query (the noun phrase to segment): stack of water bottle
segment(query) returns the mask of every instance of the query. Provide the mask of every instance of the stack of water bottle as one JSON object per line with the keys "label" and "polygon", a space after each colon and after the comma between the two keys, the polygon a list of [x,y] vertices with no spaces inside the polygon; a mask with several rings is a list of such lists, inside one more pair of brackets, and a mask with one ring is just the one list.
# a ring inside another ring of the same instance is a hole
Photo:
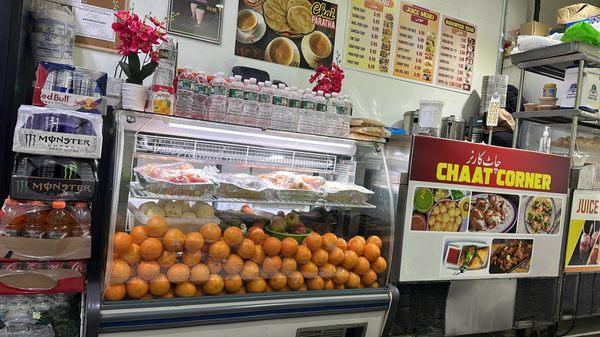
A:
{"label": "stack of water bottle", "polygon": [[178,77],[176,98],[173,115],[183,117],[272,129],[338,137],[346,137],[349,132],[349,126],[352,113],[352,104],[348,95],[330,94],[325,94],[321,91],[315,92],[310,89],[303,90],[295,87],[288,87],[284,84],[274,85],[270,81],[258,82],[254,77],[243,81],[240,75],[226,79],[224,73],[217,73],[211,79],[204,73],[194,73],[187,67]]}

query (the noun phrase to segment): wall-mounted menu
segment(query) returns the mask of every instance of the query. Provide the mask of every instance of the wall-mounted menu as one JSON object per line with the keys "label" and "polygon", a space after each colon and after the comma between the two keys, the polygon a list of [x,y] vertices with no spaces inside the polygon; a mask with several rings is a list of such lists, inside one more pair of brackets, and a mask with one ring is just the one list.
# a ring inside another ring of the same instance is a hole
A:
{"label": "wall-mounted menu", "polygon": [[346,63],[363,70],[379,73],[388,73],[391,62],[391,50],[395,17],[397,14],[397,2],[389,1],[351,0],[350,5],[347,40],[346,43]]}
{"label": "wall-mounted menu", "polygon": [[439,57],[436,83],[441,86],[467,91],[471,90],[473,71],[474,55],[476,40],[476,27],[465,22],[445,16],[442,22]]}
{"label": "wall-mounted menu", "polygon": [[433,78],[437,44],[436,40],[439,23],[439,13],[404,2],[402,2],[399,16],[400,20],[397,33],[397,41],[394,66],[394,76],[420,81],[428,83],[433,83]]}

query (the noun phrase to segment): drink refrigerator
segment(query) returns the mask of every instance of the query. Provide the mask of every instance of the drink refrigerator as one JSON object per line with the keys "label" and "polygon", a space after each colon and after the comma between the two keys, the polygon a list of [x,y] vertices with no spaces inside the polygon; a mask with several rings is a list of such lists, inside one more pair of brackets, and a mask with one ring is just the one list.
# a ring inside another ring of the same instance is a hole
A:
{"label": "drink refrigerator", "polygon": [[[382,239],[380,254],[390,267],[395,238],[395,202],[383,145],[343,139],[269,130],[119,110],[114,112],[112,132],[111,154],[105,158],[108,166],[106,186],[111,192],[106,197],[107,207],[101,231],[94,233],[99,242],[96,253],[97,268],[88,272],[88,294],[86,336],[144,336],[151,330],[153,335],[185,336],[197,335],[201,330],[203,336],[244,335],[251,336],[373,336],[390,335],[388,315],[393,315],[398,295],[397,289],[389,283],[389,267],[377,275],[377,282],[366,288],[361,282],[352,286],[337,286],[335,290],[273,291],[262,293],[204,295],[181,298],[151,298],[110,301],[101,298],[110,284],[114,258],[115,232],[130,232],[133,227],[148,221],[140,213],[140,205],[149,201],[170,200],[207,203],[213,206],[221,226],[230,221],[228,215],[250,225],[257,219],[239,219],[239,209],[245,204],[253,208],[257,216],[271,216],[279,211],[298,211],[306,227],[322,234],[327,232],[349,241],[356,235],[367,237],[375,235]],[[167,195],[160,191],[148,189],[133,170],[144,164],[188,162],[198,169],[210,164],[225,173],[243,173],[255,175],[277,171],[291,171],[332,181],[357,184],[374,192],[367,201],[314,199],[294,193],[260,200],[246,196],[231,197]],[[211,265],[211,274],[226,275],[218,266]],[[251,280],[245,280],[242,292],[250,291]],[[204,284],[195,295],[210,292]],[[309,218],[316,212],[331,218]],[[211,258],[204,254],[203,263],[213,263]],[[334,278],[323,272],[325,283]],[[259,278],[268,278],[261,267]]]}

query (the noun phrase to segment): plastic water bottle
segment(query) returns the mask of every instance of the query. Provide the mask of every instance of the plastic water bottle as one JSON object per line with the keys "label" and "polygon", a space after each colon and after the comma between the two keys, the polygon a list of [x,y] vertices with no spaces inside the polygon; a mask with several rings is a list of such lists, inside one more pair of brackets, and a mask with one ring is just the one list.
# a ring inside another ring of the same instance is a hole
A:
{"label": "plastic water bottle", "polygon": [[326,117],[327,109],[327,101],[324,95],[324,91],[318,91],[315,97],[315,103],[317,114],[317,120],[322,121],[321,123],[318,123],[318,133],[322,135],[326,135],[327,127],[327,122],[323,119]]}
{"label": "plastic water bottle", "polygon": [[299,114],[299,118],[297,131],[304,133],[309,133],[316,134],[315,126],[318,122],[322,122],[322,121],[315,119],[316,115],[315,113],[316,105],[315,105],[313,92],[309,89],[305,89],[307,90],[302,91],[301,102],[301,109]]}
{"label": "plastic water bottle", "polygon": [[263,82],[259,83],[259,102],[257,112],[257,126],[263,128],[269,128],[271,125],[271,113],[273,109],[273,101],[274,89],[273,89],[270,81]]}
{"label": "plastic water bottle", "polygon": [[227,113],[226,122],[233,124],[242,124],[242,115],[244,103],[244,91],[245,89],[244,84],[241,80],[241,76],[238,75],[230,79],[230,85],[228,95],[227,109]]}
{"label": "plastic water bottle", "polygon": [[54,201],[52,204],[52,210],[50,210],[46,219],[47,227],[47,237],[50,239],[61,239],[69,236],[69,229],[70,217],[66,209],[66,203],[63,201]]}
{"label": "plastic water bottle", "polygon": [[164,42],[158,47],[158,57],[159,57],[157,66],[154,72],[152,85],[172,86],[172,88],[176,69],[177,57],[177,46],[174,39],[172,37],[168,36]]}
{"label": "plastic water bottle", "polygon": [[251,78],[246,86],[245,94],[244,98],[243,117],[243,124],[250,126],[257,126],[258,122],[258,115],[259,93],[259,87],[257,83],[257,79]]}
{"label": "plastic water bottle", "polygon": [[75,203],[75,204],[71,211],[71,216],[73,220],[72,225],[70,229],[70,236],[77,237],[90,237],[91,231],[91,214],[88,207],[87,203],[83,202]]}
{"label": "plastic water bottle", "polygon": [[178,77],[176,94],[174,110],[174,115],[182,117],[191,117],[192,113],[192,109],[194,96],[195,92],[195,79],[193,74],[190,68],[185,68],[183,72],[180,73]]}
{"label": "plastic water bottle", "polygon": [[192,112],[190,117],[196,119],[208,119],[207,108],[207,101],[210,93],[210,89],[206,73],[200,71],[194,79],[194,93],[192,103]]}
{"label": "plastic water bottle", "polygon": [[340,132],[339,137],[348,137],[350,130],[350,122],[352,117],[353,109],[353,105],[348,95],[344,95],[341,103],[342,109],[338,109],[338,115],[342,116],[340,126]]}
{"label": "plastic water bottle", "polygon": [[225,122],[227,113],[228,91],[228,83],[224,76],[224,73],[218,72],[220,73],[215,74],[213,78],[210,82],[210,95],[207,101],[207,105],[208,119],[211,121],[221,122]]}
{"label": "plastic water bottle", "polygon": [[289,89],[285,85],[280,83],[275,89],[275,93],[273,99],[273,104],[274,104],[271,117],[271,128],[281,130],[285,130],[286,115],[288,111],[289,97]]}

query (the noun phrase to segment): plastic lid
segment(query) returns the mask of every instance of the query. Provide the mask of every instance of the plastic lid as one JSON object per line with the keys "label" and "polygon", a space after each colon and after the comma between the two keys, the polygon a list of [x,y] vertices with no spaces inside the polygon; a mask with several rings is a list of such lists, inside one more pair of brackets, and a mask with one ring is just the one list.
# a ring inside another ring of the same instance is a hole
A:
{"label": "plastic lid", "polygon": [[62,209],[66,207],[66,203],[63,201],[53,201],[52,204],[52,208]]}

